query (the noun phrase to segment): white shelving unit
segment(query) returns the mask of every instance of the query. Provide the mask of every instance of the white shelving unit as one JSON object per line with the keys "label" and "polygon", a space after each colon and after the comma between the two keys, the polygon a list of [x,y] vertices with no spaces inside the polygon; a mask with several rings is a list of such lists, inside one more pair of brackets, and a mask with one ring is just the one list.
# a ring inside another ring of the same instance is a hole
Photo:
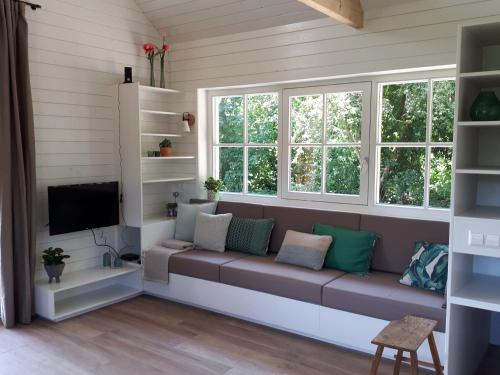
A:
{"label": "white shelving unit", "polygon": [[50,283],[45,279],[38,280],[35,285],[35,302],[37,314],[49,320],[57,322],[69,318],[134,297],[142,293],[143,289],[141,277],[141,270],[140,266],[126,263],[123,268],[94,268],[63,274],[60,283]]}
{"label": "white shelving unit", "polygon": [[[176,221],[166,218],[166,203],[173,199],[170,191],[175,184],[183,184],[197,182],[197,155],[193,153],[193,148],[191,133],[183,133],[181,124],[183,111],[179,111],[178,105],[180,92],[175,90],[144,86],[134,83],[132,84],[121,84],[119,88],[120,98],[120,139],[123,173],[123,209],[125,220],[128,226],[140,228],[142,249],[154,241],[155,231],[164,232],[173,229]],[[173,155],[166,157],[147,157],[148,151],[158,150],[158,144],[164,138],[172,138],[173,148]],[[175,191],[182,191],[182,186],[175,185]]]}
{"label": "white shelving unit", "polygon": [[500,99],[500,19],[498,22],[480,23],[461,26],[458,32],[459,42],[457,52],[457,101],[455,117],[456,122],[454,145],[454,179],[451,232],[450,237],[451,250],[449,264],[446,347],[448,351],[448,357],[446,369],[448,375],[474,375],[491,341],[492,334],[490,321],[492,314],[500,312],[500,121],[472,121],[470,114],[471,105],[479,93],[484,90],[493,90]]}

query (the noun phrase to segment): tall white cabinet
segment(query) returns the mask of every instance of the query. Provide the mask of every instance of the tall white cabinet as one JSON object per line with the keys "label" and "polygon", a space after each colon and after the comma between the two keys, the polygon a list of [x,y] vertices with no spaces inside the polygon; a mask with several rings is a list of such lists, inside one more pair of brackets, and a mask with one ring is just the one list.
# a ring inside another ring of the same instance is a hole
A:
{"label": "tall white cabinet", "polygon": [[446,372],[450,375],[465,375],[474,374],[481,362],[490,343],[497,333],[492,328],[491,322],[492,314],[500,312],[500,121],[477,122],[470,119],[470,107],[480,91],[493,90],[500,99],[500,19],[498,22],[482,23],[461,26],[458,31],[457,70],[457,101],[455,117],[454,166],[454,185],[450,244],[451,245],[448,286],[447,333],[448,365]]}
{"label": "tall white cabinet", "polygon": [[[183,103],[181,91],[144,86],[137,83],[119,85],[120,141],[120,164],[123,198],[122,210],[126,226],[140,228],[142,250],[155,242],[157,233],[174,232],[175,220],[166,217],[166,203],[173,201],[173,192],[177,191],[182,193],[189,184],[197,183],[196,124],[190,133],[183,132],[182,124],[182,113],[178,107]],[[171,140],[173,147],[173,155],[168,157],[148,157],[148,151],[159,151],[159,143],[165,138]]]}

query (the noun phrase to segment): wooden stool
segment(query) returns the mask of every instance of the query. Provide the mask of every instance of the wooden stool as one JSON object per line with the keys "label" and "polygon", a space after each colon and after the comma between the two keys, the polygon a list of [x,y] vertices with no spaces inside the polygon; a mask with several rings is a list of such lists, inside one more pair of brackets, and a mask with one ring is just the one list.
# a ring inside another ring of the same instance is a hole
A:
{"label": "wooden stool", "polygon": [[[378,345],[377,351],[373,361],[370,374],[376,375],[382,356],[385,347],[391,348],[397,350],[396,360],[394,368],[394,375],[399,374],[402,361],[408,362],[408,358],[403,357],[403,352],[407,351],[410,355],[409,361],[411,368],[411,374],[414,375],[418,374],[418,367],[419,363],[416,351],[427,338],[433,360],[433,364],[438,375],[443,375],[443,368],[440,362],[439,356],[433,334],[433,331],[437,324],[437,321],[411,316],[407,316],[400,320],[391,322],[372,340],[372,344]],[[424,362],[419,362],[425,364]]]}

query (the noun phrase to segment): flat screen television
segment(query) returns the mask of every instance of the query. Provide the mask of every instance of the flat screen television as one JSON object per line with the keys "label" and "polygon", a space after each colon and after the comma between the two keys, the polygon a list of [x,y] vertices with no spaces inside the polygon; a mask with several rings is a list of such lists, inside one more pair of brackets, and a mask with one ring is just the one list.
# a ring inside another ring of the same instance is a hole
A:
{"label": "flat screen television", "polygon": [[111,226],[119,224],[119,199],[118,182],[108,182],[104,183],[97,183],[73,185],[55,186],[48,187],[49,219],[49,231],[50,235],[55,235],[79,231],[93,228],[97,228]]}

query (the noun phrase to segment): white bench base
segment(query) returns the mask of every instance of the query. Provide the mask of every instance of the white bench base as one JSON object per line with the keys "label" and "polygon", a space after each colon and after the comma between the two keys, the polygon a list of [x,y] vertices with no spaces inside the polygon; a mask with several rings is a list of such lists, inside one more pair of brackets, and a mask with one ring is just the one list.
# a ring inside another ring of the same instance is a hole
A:
{"label": "white bench base", "polygon": [[[171,273],[169,285],[144,281],[144,292],[151,295],[194,306],[304,336],[374,355],[376,348],[370,341],[390,322],[383,320],[347,312],[309,303],[224,284]],[[441,332],[435,332],[435,338],[441,360],[446,367],[445,342],[445,334]],[[418,351],[419,360],[433,363],[428,345],[424,343]],[[396,352],[387,348],[384,352],[384,357],[393,359]]]}

